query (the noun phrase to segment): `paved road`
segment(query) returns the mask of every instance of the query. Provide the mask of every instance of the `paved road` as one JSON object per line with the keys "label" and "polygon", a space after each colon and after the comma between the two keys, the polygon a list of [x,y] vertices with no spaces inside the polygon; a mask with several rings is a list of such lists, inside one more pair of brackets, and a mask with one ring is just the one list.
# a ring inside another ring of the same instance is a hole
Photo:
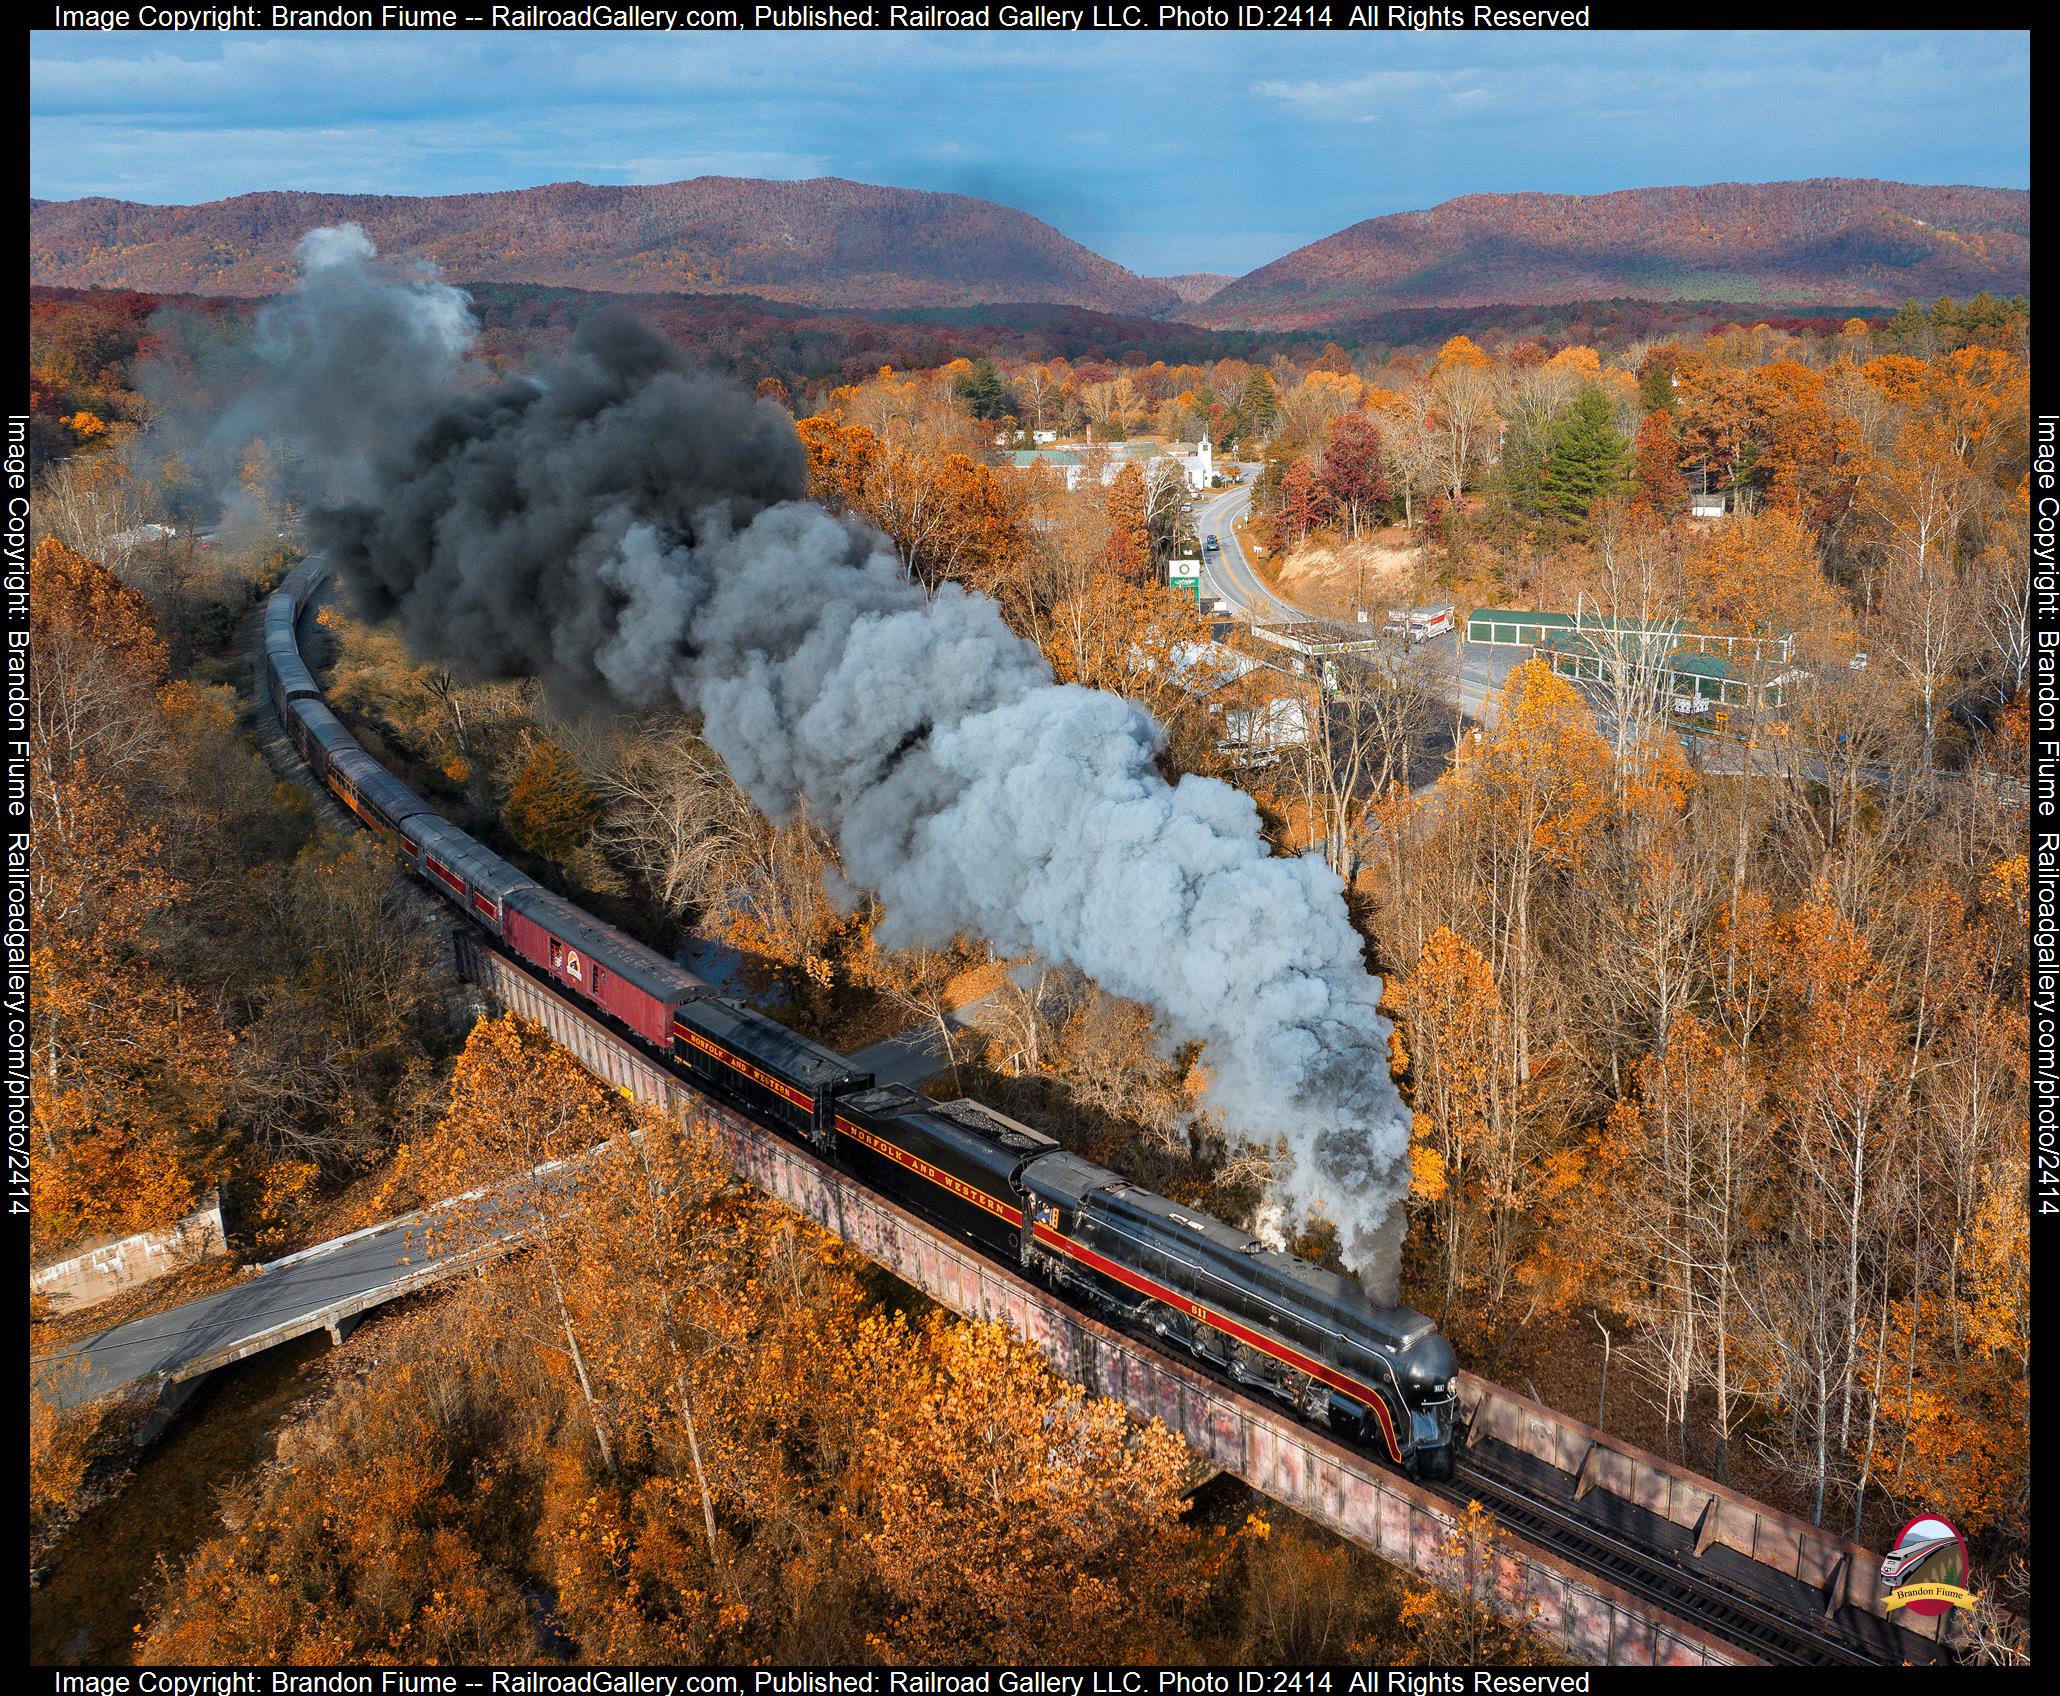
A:
{"label": "paved road", "polygon": [[[1236,614],[1264,623],[1303,621],[1316,616],[1269,589],[1247,554],[1233,524],[1251,503],[1250,484],[1241,484],[1217,493],[1200,505],[1195,515],[1196,530],[1204,546],[1203,601],[1224,600]],[[1419,655],[1427,663],[1444,669],[1464,717],[1480,719],[1490,697],[1501,688],[1509,672],[1529,651],[1466,643],[1457,632],[1430,643]],[[1219,552],[1207,552],[1206,541],[1212,535],[1219,540]]]}
{"label": "paved road", "polygon": [[[1233,522],[1248,508],[1251,496],[1249,484],[1241,484],[1215,494],[1200,505],[1195,514],[1195,526],[1204,550],[1203,597],[1205,607],[1214,599],[1226,600],[1233,610],[1261,622],[1295,621],[1310,616],[1266,588],[1246,554]],[[1213,536],[1219,543],[1219,551],[1209,552],[1206,541]]]}
{"label": "paved road", "polygon": [[429,1262],[420,1224],[411,1222],[324,1246],[308,1258],[265,1268],[230,1290],[123,1324],[55,1355],[50,1362],[55,1400],[71,1406],[156,1374],[171,1375],[190,1361],[248,1341],[299,1319],[311,1320],[325,1309],[378,1288]]}
{"label": "paved road", "polygon": [[[450,1276],[479,1253],[430,1252],[428,1215],[411,1215],[260,1267],[231,1289],[125,1323],[53,1354],[37,1365],[54,1402],[75,1406],[151,1377],[178,1378],[197,1363],[220,1364],[214,1357],[234,1358],[237,1350],[264,1337],[279,1343],[323,1328],[330,1317],[376,1305],[381,1291],[390,1296]],[[505,1225],[492,1220],[493,1201],[479,1201],[478,1240],[488,1253],[521,1235],[521,1213],[510,1208]]]}

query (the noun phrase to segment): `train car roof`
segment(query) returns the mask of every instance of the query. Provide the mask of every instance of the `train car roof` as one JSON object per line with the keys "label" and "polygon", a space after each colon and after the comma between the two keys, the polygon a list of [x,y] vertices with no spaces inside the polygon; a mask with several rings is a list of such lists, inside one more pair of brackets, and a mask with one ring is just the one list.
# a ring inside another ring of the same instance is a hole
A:
{"label": "train car roof", "polygon": [[620,930],[604,924],[568,900],[532,883],[503,896],[503,905],[519,913],[655,999],[673,1005],[708,988],[703,981]]}
{"label": "train car roof", "polygon": [[441,816],[432,812],[411,822],[411,830],[427,852],[431,852],[448,869],[460,876],[473,888],[502,901],[517,890],[531,885],[535,881]]}
{"label": "train car roof", "polygon": [[864,1076],[847,1058],[794,1032],[747,1007],[716,994],[704,984],[706,993],[679,1009],[679,1017],[703,1029],[709,1035],[813,1087]]}
{"label": "train car roof", "polygon": [[325,702],[317,698],[296,702],[296,709],[316,744],[332,755],[344,750],[364,751]]}
{"label": "train car roof", "polygon": [[354,744],[350,748],[337,749],[332,756],[333,765],[356,785],[365,798],[379,807],[396,823],[433,813],[433,809],[405,784],[389,772],[360,747]]}
{"label": "train car roof", "polygon": [[287,699],[292,700],[320,696],[321,688],[312,673],[299,656],[296,649],[268,656]]}
{"label": "train car roof", "polygon": [[328,575],[328,566],[320,555],[304,558],[282,581],[272,598],[276,601],[283,596],[294,608],[297,614]]}

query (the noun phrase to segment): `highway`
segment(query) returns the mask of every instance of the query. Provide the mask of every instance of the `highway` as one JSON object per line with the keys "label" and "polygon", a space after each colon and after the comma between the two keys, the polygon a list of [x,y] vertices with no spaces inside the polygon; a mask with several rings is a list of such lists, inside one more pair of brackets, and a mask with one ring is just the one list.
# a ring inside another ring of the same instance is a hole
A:
{"label": "highway", "polygon": [[[1233,525],[1250,504],[1251,495],[1249,483],[1240,483],[1210,496],[1194,512],[1195,529],[1203,547],[1203,603],[1205,607],[1220,598],[1235,611],[1258,622],[1285,622],[1306,619],[1309,615],[1268,590],[1251,563]],[[1212,536],[1219,542],[1219,551],[1211,552],[1207,545]],[[1243,466],[1236,468],[1248,475],[1257,468]]]}

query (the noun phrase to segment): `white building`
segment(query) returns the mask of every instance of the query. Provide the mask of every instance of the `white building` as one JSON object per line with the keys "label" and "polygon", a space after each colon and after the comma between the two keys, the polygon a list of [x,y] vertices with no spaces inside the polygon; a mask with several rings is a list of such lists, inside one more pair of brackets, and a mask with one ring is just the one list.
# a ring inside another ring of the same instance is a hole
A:
{"label": "white building", "polygon": [[1202,492],[1212,487],[1215,476],[1212,444],[1206,434],[1198,444],[1166,443],[1150,437],[1081,447],[1044,445],[1052,439],[1052,432],[1036,433],[1037,448],[1009,452],[1005,462],[1014,469],[1048,468],[1062,473],[1068,491],[1077,490],[1087,469],[1090,452],[1098,451],[1101,457],[1100,482],[1106,487],[1126,464],[1137,464],[1142,469],[1157,461],[1170,461],[1190,489]]}

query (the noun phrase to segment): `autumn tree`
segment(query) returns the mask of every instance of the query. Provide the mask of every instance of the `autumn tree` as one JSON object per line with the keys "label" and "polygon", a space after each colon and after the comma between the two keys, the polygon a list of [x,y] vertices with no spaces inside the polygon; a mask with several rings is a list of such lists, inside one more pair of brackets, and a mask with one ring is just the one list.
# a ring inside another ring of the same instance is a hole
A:
{"label": "autumn tree", "polygon": [[1182,1442],[1156,1423],[1134,1431],[1125,1408],[1057,1378],[1034,1349],[994,1325],[866,1320],[852,1344],[854,1370],[872,1391],[866,1446],[871,1457],[867,1545],[891,1609],[877,1646],[892,1661],[921,1665],[957,1658],[1002,1662],[1033,1659],[1057,1634],[1125,1660],[1171,1638],[1188,1602],[1178,1581],[1193,1552],[1195,1536],[1182,1522],[1190,1460]]}
{"label": "autumn tree", "polygon": [[1308,459],[1297,459],[1285,469],[1280,480],[1276,520],[1291,544],[1300,541],[1312,531],[1328,523],[1335,513],[1334,499],[1323,476]]}
{"label": "autumn tree", "polygon": [[151,491],[118,454],[73,455],[51,468],[43,479],[35,513],[38,525],[47,529],[48,537],[122,574],[141,543],[143,528],[154,512]]}
{"label": "autumn tree", "polygon": [[620,1111],[574,1057],[511,1015],[476,1024],[452,1075],[449,1109],[414,1163],[429,1194],[465,1196],[431,1227],[429,1246],[439,1254],[479,1254],[511,1233],[529,1249],[522,1264],[534,1274],[535,1308],[571,1365],[603,1469],[614,1469],[612,1438],[566,1289],[582,1216],[577,1190],[582,1161],[601,1141],[626,1129]]}
{"label": "autumn tree", "polygon": [[447,1309],[416,1319],[398,1357],[283,1433],[279,1462],[232,1489],[223,1505],[226,1526],[201,1542],[136,1635],[136,1660],[146,1666],[228,1663],[297,1666],[394,1662],[430,1665],[529,1660],[539,1649],[529,1625],[522,1552],[510,1535],[508,1498],[522,1484],[514,1456],[546,1441],[551,1417],[527,1339],[456,1325]]}
{"label": "autumn tree", "polygon": [[1677,518],[1685,509],[1688,491],[1680,470],[1680,446],[1671,413],[1662,407],[1647,413],[1638,430],[1635,446],[1635,484],[1638,498],[1662,520]]}
{"label": "autumn tree", "polygon": [[1108,530],[1104,557],[1110,573],[1134,583],[1150,582],[1152,572],[1151,532],[1142,470],[1132,461],[1123,464],[1108,485],[1102,501]]}
{"label": "autumn tree", "polygon": [[1692,1397],[1708,1395],[1713,1443],[1709,1465],[1720,1480],[1729,1474],[1730,1443],[1755,1403],[1750,1351],[1744,1345],[1748,1293],[1744,1287],[1757,1201],[1767,1181],[1772,1127],[1763,1107],[1759,1072],[1715,1031],[1689,1015],[1674,1019],[1664,1044],[1639,1064],[1637,1103],[1624,1102],[1610,1128],[1611,1177],[1597,1188],[1598,1206],[1614,1216],[1611,1295],[1635,1326],[1629,1356],[1658,1386],[1664,1420],[1686,1438]]}
{"label": "autumn tree", "polygon": [[600,818],[600,806],[584,773],[568,751],[556,741],[537,740],[516,779],[502,813],[516,844],[529,852],[561,863],[587,842]]}
{"label": "autumn tree", "polygon": [[185,887],[170,869],[164,840],[122,786],[142,779],[168,738],[156,695],[166,658],[146,606],[104,568],[51,540],[32,554],[31,793],[39,837],[29,876],[30,968],[36,1014],[30,1026],[32,1126],[41,1152],[31,1174],[38,1245],[171,1223],[217,1171],[221,1073],[228,1040],[213,1010],[167,970],[162,950]]}
{"label": "autumn tree", "polygon": [[1452,507],[1457,508],[1472,468],[1495,421],[1492,360],[1465,335],[1452,337],[1440,351],[1429,378],[1431,434],[1439,444],[1439,481]]}
{"label": "autumn tree", "polygon": [[1323,452],[1321,479],[1333,509],[1343,514],[1352,537],[1358,539],[1363,525],[1377,521],[1379,510],[1389,497],[1389,486],[1382,461],[1380,435],[1372,420],[1362,413],[1344,414],[1332,422]]}
{"label": "autumn tree", "polygon": [[1162,587],[1096,572],[1053,610],[1045,652],[1059,681],[1122,695],[1146,708],[1167,730],[1171,754],[1183,770],[1200,770],[1214,764],[1209,694],[1222,677],[1220,669],[1205,657],[1209,641],[1208,621],[1191,599],[1167,593]]}
{"label": "autumn tree", "polygon": [[1020,539],[1020,490],[1005,474],[981,463],[964,437],[937,423],[917,400],[908,416],[889,419],[891,433],[824,415],[801,420],[797,428],[809,455],[812,495],[830,506],[859,514],[887,535],[909,574],[931,587],[952,579],[986,591],[1000,590]]}
{"label": "autumn tree", "polygon": [[147,602],[103,565],[54,538],[39,544],[30,556],[29,589],[34,614],[31,629],[31,749],[46,785],[74,765],[90,766],[100,778],[117,781],[153,757],[162,737],[154,696],[168,677],[168,654]]}
{"label": "autumn tree", "polygon": [[1973,482],[1962,459],[1938,429],[1914,425],[1903,430],[1895,451],[1865,484],[1860,505],[1880,533],[1886,565],[1881,602],[1893,659],[1909,680],[1920,718],[1921,760],[1927,770],[1934,764],[1939,715],[1956,672],[1978,635],[1959,557],[1960,535],[1973,496]]}

